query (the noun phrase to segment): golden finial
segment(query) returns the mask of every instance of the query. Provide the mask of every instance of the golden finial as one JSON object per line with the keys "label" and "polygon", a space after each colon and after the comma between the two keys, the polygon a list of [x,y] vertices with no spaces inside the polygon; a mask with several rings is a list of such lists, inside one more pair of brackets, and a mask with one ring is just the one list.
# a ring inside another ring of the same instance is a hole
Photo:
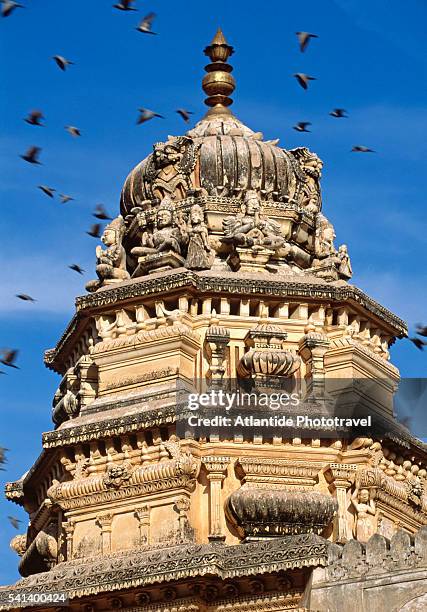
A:
{"label": "golden finial", "polygon": [[207,73],[203,79],[202,84],[203,90],[209,96],[205,100],[205,104],[211,107],[218,107],[222,109],[231,105],[233,101],[229,96],[235,90],[235,80],[231,74],[233,67],[227,63],[228,58],[233,54],[234,50],[227,42],[220,28],[219,27],[210,45],[205,48],[204,52],[210,59],[213,62],[204,67]]}

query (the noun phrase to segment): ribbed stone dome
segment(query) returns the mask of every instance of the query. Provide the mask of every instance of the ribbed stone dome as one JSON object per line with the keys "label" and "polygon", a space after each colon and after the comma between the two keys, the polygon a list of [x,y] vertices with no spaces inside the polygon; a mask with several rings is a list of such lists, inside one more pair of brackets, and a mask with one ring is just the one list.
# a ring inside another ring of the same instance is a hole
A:
{"label": "ribbed stone dome", "polygon": [[[246,190],[257,190],[267,199],[294,201],[297,195],[298,185],[306,182],[306,178],[302,172],[294,154],[278,147],[274,141],[263,141],[261,133],[255,133],[232,115],[225,107],[220,113],[211,112],[183,137],[181,138],[190,145],[194,156],[192,163],[193,168],[189,176],[188,190],[202,188],[206,195],[233,197]],[[121,215],[126,216],[135,207],[154,196],[151,186],[151,178],[154,159],[152,153],[134,168],[126,179],[121,198]]]}

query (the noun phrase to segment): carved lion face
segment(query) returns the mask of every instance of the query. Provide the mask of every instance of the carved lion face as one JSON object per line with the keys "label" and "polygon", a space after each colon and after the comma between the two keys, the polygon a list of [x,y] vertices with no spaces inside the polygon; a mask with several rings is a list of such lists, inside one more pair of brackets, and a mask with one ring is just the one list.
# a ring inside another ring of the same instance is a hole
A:
{"label": "carved lion face", "polygon": [[165,166],[177,164],[182,158],[182,153],[179,146],[176,146],[170,143],[159,143],[154,146],[153,156],[155,165],[158,168],[167,167]]}

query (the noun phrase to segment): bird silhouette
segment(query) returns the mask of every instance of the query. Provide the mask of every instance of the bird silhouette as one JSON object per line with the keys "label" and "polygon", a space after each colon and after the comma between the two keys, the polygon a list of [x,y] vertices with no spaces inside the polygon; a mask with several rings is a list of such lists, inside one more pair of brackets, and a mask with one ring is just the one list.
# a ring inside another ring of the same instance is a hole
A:
{"label": "bird silhouette", "polygon": [[[6,456],[6,452],[10,449],[3,447],[0,446],[0,465],[4,465],[7,461]],[[0,468],[0,470],[3,470],[3,468]]]}
{"label": "bird silhouette", "polygon": [[335,108],[328,114],[331,116],[337,118],[348,118],[348,115],[346,114],[346,110],[341,108]]}
{"label": "bird silhouette", "polygon": [[81,132],[80,129],[74,126],[65,126],[66,131],[72,136],[74,137],[78,137],[81,136]]}
{"label": "bird silhouette", "polygon": [[144,123],[154,118],[155,117],[160,118],[164,118],[163,116],[148,109],[144,108],[139,108],[138,110],[140,114],[137,120],[137,125],[143,124]]}
{"label": "bird silhouette", "polygon": [[152,31],[152,23],[156,15],[154,12],[151,12],[144,17],[143,18],[139,24],[136,29],[140,32],[147,34],[156,34],[156,33]]}
{"label": "bird silhouette", "polygon": [[137,9],[130,6],[132,3],[133,5],[134,0],[121,0],[122,1],[117,4],[113,4],[113,8],[123,11],[136,11]]}
{"label": "bird silhouette", "polygon": [[86,233],[92,237],[96,238],[100,238],[101,234],[100,233],[101,228],[101,224],[100,224],[96,223],[98,224],[93,224],[89,230]]}
{"label": "bird silhouette", "polygon": [[39,147],[35,146],[31,146],[26,152],[25,154],[20,155],[21,158],[28,162],[28,163],[41,165],[41,163],[38,158],[40,154],[42,149]]}
{"label": "bird silhouette", "polygon": [[113,218],[108,215],[108,214],[105,208],[102,204],[98,204],[95,209],[93,216],[101,220],[110,220]]}
{"label": "bird silhouette", "polygon": [[181,117],[184,121],[185,123],[189,123],[190,119],[190,115],[195,114],[191,111],[190,111],[183,109],[177,109],[176,111]]}
{"label": "bird silhouette", "polygon": [[23,301],[36,302],[36,301],[34,298],[27,294],[19,293],[21,294],[16,294],[16,297]]}
{"label": "bird silhouette", "polygon": [[68,266],[70,269],[82,275],[84,273],[84,269],[80,267],[80,266],[76,264],[73,264]]}
{"label": "bird silhouette", "polygon": [[307,126],[313,125],[309,122],[298,122],[297,124],[293,126],[293,130],[294,129],[299,132],[309,132],[311,131],[307,129],[306,130]]}
{"label": "bird silhouette", "polygon": [[37,110],[32,110],[24,120],[27,123],[34,126],[43,126],[43,125],[40,120],[44,119],[44,117],[41,111]]}
{"label": "bird silhouette", "polygon": [[307,90],[308,88],[309,81],[316,80],[316,78],[308,75],[304,73],[297,73],[293,75],[297,80],[299,84],[303,89]]}
{"label": "bird silhouette", "polygon": [[47,186],[41,185],[40,185],[37,187],[45,193],[45,194],[51,198],[55,197],[54,196],[55,189]]}
{"label": "bird silhouette", "polygon": [[419,323],[417,323],[416,326],[416,333],[421,336],[426,337],[427,337],[427,326],[425,326]]}
{"label": "bird silhouette", "polygon": [[13,516],[9,516],[7,517],[10,523],[14,528],[18,530],[19,529],[19,525],[23,522],[22,521]]}
{"label": "bird silhouette", "polygon": [[14,363],[18,354],[18,350],[14,349],[4,349],[0,352],[2,352],[2,356],[0,360],[0,361],[3,365],[17,369],[20,369]]}
{"label": "bird silhouette", "polygon": [[17,8],[24,8],[24,6],[12,0],[2,0],[2,7],[1,11],[2,17],[6,17],[10,16],[13,11]]}
{"label": "bird silhouette", "polygon": [[355,145],[354,147],[353,145],[351,152],[357,152],[364,153],[375,152],[375,151],[365,146],[361,145]]}
{"label": "bird silhouette", "polygon": [[74,198],[68,195],[64,194],[59,194],[59,195],[61,202],[62,203],[64,204],[70,201],[73,201],[74,199]]}
{"label": "bird silhouette", "polygon": [[69,65],[74,65],[74,62],[71,61],[62,56],[58,55],[54,55],[52,59],[56,62],[57,66],[63,71],[65,71]]}
{"label": "bird silhouette", "polygon": [[409,339],[419,350],[423,350],[425,348],[423,347],[427,345],[427,342],[415,337],[413,338],[409,338]]}
{"label": "bird silhouette", "polygon": [[296,32],[296,34],[298,38],[299,43],[300,51],[303,52],[305,51],[310,41],[310,39],[319,37],[315,34],[314,34],[307,32]]}

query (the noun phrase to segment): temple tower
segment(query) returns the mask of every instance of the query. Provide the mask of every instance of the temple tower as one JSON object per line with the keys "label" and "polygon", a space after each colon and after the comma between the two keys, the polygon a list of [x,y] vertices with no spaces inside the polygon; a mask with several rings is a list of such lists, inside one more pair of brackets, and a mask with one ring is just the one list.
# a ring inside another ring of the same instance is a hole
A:
{"label": "temple tower", "polygon": [[[230,110],[235,83],[229,61],[233,50],[219,30],[205,52],[209,60],[203,82],[208,112],[188,133],[154,144],[152,152],[129,173],[122,191],[119,216],[107,226],[96,254],[96,279],[87,284],[88,293],[76,299],[76,312],[55,348],[46,352],[45,365],[62,377],[52,405],[53,430],[43,434],[43,450],[38,460],[21,480],[7,484],[6,497],[25,508],[31,521],[27,532],[12,540],[23,578],[12,590],[67,591],[70,610],[195,611],[199,612],[336,609],[319,597],[312,608],[313,585],[334,580],[327,567],[346,568],[346,554],[366,561],[366,549],[374,536],[384,543],[395,537],[395,551],[417,533],[418,551],[425,551],[425,532],[416,532],[427,523],[426,447],[395,422],[392,400],[400,375],[389,359],[389,346],[407,333],[405,323],[353,285],[350,259],[346,246],[335,247],[335,230],[323,211],[320,185],[322,161],[304,146],[289,151],[244,125]],[[191,427],[184,399],[189,390],[209,393],[236,384],[256,395],[277,388],[301,398],[301,411],[314,407],[322,394],[357,395],[356,413],[370,411],[379,428],[355,435],[346,427],[323,433],[306,429]]]}

